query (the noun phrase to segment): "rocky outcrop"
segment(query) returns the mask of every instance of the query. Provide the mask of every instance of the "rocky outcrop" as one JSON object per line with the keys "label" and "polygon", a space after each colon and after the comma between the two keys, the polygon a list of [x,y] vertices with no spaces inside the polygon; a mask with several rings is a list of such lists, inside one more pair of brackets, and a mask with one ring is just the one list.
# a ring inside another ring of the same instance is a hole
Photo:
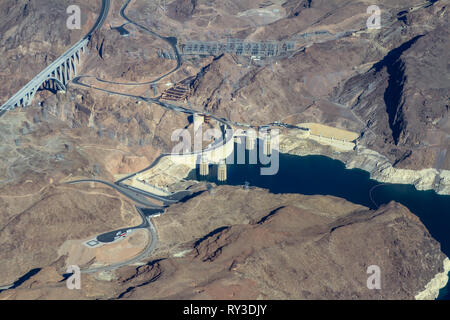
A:
{"label": "rocky outcrop", "polygon": [[312,2],[312,0],[304,0],[300,1],[287,1],[282,5],[287,9],[288,13],[288,17],[295,17],[299,15],[304,9],[308,9],[311,8]]}
{"label": "rocky outcrop", "polygon": [[415,296],[415,300],[434,300],[438,297],[440,289],[441,289],[447,284],[449,279],[448,275],[450,271],[450,262],[449,258],[445,258],[443,262],[443,267],[444,271],[437,274],[425,287],[425,289]]}
{"label": "rocky outcrop", "polygon": [[[108,231],[128,226],[132,223],[139,224],[139,218],[138,213],[134,211],[132,206],[123,199],[115,199],[115,193],[105,189],[89,190],[63,186],[57,187],[50,186],[43,189],[42,194],[37,197],[32,194],[22,194],[19,198],[30,207],[21,210],[21,204],[14,204],[15,196],[0,197],[0,202],[2,207],[0,222],[0,244],[3,249],[0,253],[0,257],[3,262],[0,267],[0,285],[6,285],[12,283],[30,270],[51,265],[60,258],[56,250],[68,239],[82,239]],[[62,275],[65,271],[63,263],[58,263],[58,270]]]}
{"label": "rocky outcrop", "polygon": [[358,168],[369,172],[372,179],[382,182],[405,184],[412,184],[419,190],[434,190],[439,194],[446,195],[450,195],[450,170],[438,170],[431,168],[416,170],[395,168],[388,158],[377,152],[368,148],[358,145],[355,150],[344,152],[336,142],[336,146],[330,143],[323,145],[305,137],[301,133],[297,133],[295,129],[284,134],[280,135],[280,139],[279,144],[281,152],[286,153],[303,156],[310,155],[322,155],[342,161],[349,169],[354,168]]}
{"label": "rocky outcrop", "polygon": [[[139,299],[413,299],[437,273],[444,271],[442,265],[444,258],[439,245],[430,235],[420,221],[404,207],[393,202],[374,211],[338,198],[323,196],[275,195],[260,189],[244,190],[238,187],[220,186],[212,194],[205,192],[182,203],[172,206],[162,215],[154,220],[158,233],[160,246],[149,262],[137,267],[129,266],[112,272],[106,277],[82,275],[82,290],[67,290],[63,284],[57,286],[50,281],[33,286],[31,279],[18,288],[1,293],[0,298],[19,299],[27,297],[85,299],[102,298]],[[380,267],[381,289],[368,289],[367,284],[369,276],[367,268],[372,265]]]}
{"label": "rocky outcrop", "polygon": [[2,84],[0,88],[0,106],[5,102],[15,93],[71,46],[82,38],[93,24],[93,20],[97,18],[101,3],[97,1],[78,3],[83,13],[82,30],[69,30],[66,26],[66,21],[68,17],[66,10],[72,2],[65,0],[35,1],[19,0],[21,1],[6,0],[0,4],[1,19],[0,26],[0,71],[0,80]]}
{"label": "rocky outcrop", "polygon": [[[66,93],[55,95],[39,93],[31,109],[9,112],[1,117],[0,176],[0,224],[1,284],[10,283],[25,274],[32,277],[16,289],[2,292],[0,298],[14,299],[65,298],[157,298],[412,299],[426,288],[430,293],[443,283],[427,285],[435,275],[442,272],[443,254],[420,221],[402,206],[392,203],[374,211],[331,197],[309,197],[298,195],[275,195],[256,189],[246,191],[235,187],[219,187],[212,193],[195,193],[190,200],[172,206],[155,221],[161,241],[155,255],[137,265],[94,276],[83,275],[83,291],[68,291],[58,275],[63,271],[64,257],[58,257],[56,249],[68,239],[78,239],[125,226],[138,216],[129,202],[105,187],[68,187],[62,183],[73,177],[114,179],[114,175],[141,168],[162,152],[170,150],[172,130],[189,126],[186,116],[128,98],[98,92],[88,88],[69,85]],[[217,116],[256,125],[279,121],[335,124],[363,133],[357,152],[343,152],[303,139],[289,137],[284,145],[286,151],[295,154],[324,154],[368,171],[377,180],[415,184],[420,189],[428,189],[438,182],[440,193],[449,193],[449,164],[444,152],[448,146],[448,30],[448,9],[443,1],[407,14],[406,19],[396,20],[396,12],[411,1],[381,1],[385,18],[394,17],[394,23],[378,32],[356,31],[367,20],[365,3],[339,0],[287,1],[283,4],[289,15],[270,24],[257,27],[243,13],[260,5],[258,1],[170,1],[164,20],[155,18],[147,0],[132,1],[127,11],[131,18],[165,36],[177,36],[178,40],[242,38],[264,40],[296,39],[298,46],[295,54],[271,61],[253,62],[232,56],[185,59],[180,70],[171,74],[150,93],[148,84],[174,68],[177,62],[157,57],[158,50],[171,50],[165,42],[128,23],[129,37],[123,37],[116,29],[105,27],[94,35],[80,72],[90,75],[84,81],[95,87],[146,97],[159,95],[166,85],[194,78],[190,100],[194,109],[204,108]],[[82,1],[83,30],[70,31],[65,28],[67,1],[6,1],[0,3],[0,58],[1,79],[0,98],[3,102],[72,44],[81,38],[97,17],[100,1]],[[378,265],[382,272],[382,290],[367,290],[367,266]],[[124,22],[118,14],[121,5],[115,3],[105,25],[116,26]],[[117,82],[146,82],[141,86],[125,86],[106,81],[96,81],[94,77]],[[168,165],[175,179],[187,172]],[[326,29],[326,39],[305,34]],[[443,160],[437,162],[436,147]],[[434,168],[442,169],[438,180]],[[32,276],[28,271],[41,269]]]}
{"label": "rocky outcrop", "polygon": [[418,170],[406,169],[401,169],[393,167],[391,163],[384,157],[375,151],[365,148],[360,148],[358,152],[348,160],[346,162],[346,168],[359,168],[369,172],[372,179],[382,182],[405,184],[412,184],[419,190],[435,190],[438,194],[449,195],[450,193],[450,170],[438,170],[431,168]]}
{"label": "rocky outcrop", "polygon": [[197,0],[178,0],[171,2],[168,6],[168,14],[171,18],[176,20],[183,21],[190,19],[196,8],[197,2]]}
{"label": "rocky outcrop", "polygon": [[[431,145],[443,148],[448,148],[448,141],[444,137],[445,127],[449,117],[448,103],[450,95],[449,81],[444,79],[441,73],[446,67],[444,61],[448,61],[449,34],[445,25],[439,25],[433,30],[413,37],[392,50],[366,73],[357,75],[346,82],[340,91],[336,93],[334,98],[340,103],[351,106],[354,111],[367,125],[364,137],[361,142],[367,146],[389,157],[396,167],[405,167],[417,169],[425,167],[433,167],[435,159],[431,156],[435,151],[430,148],[431,153],[426,157],[422,152]],[[446,21],[447,14],[444,10],[441,22]]]}

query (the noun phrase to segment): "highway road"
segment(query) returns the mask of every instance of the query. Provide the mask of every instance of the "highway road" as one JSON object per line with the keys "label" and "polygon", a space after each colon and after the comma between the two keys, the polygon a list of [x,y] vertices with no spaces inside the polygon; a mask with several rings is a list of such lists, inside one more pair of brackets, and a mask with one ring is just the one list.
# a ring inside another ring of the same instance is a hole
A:
{"label": "highway road", "polygon": [[[114,82],[101,79],[95,77],[98,81],[126,86],[129,85],[140,85],[156,83],[179,69],[182,63],[180,54],[177,48],[177,39],[174,37],[166,37],[162,36],[142,25],[130,19],[125,12],[131,1],[132,0],[126,0],[120,11],[121,16],[129,23],[168,43],[174,51],[177,58],[177,65],[174,69],[163,75],[153,80],[140,83],[126,83]],[[149,232],[151,236],[151,240],[148,245],[142,253],[130,260],[108,266],[82,270],[83,273],[93,273],[112,270],[140,261],[150,255],[156,248],[158,241],[157,233],[154,226],[148,218],[138,209],[143,220],[142,224],[134,228],[146,228]],[[74,78],[73,83],[97,90],[103,91],[110,94],[119,95],[132,98],[149,103],[155,103],[163,107],[173,111],[189,114],[200,113],[204,113],[204,110],[198,111],[192,109],[187,109],[183,107],[160,101],[159,99],[146,98],[122,93],[94,87],[83,83],[80,80],[84,78],[93,76],[81,76]],[[71,184],[89,182],[93,182],[102,183],[111,187],[122,193],[137,203],[154,209],[163,208],[156,205],[139,197],[137,192],[132,192],[123,188],[125,186],[98,180],[81,180],[68,183]],[[85,37],[89,37],[102,26],[106,18],[110,8],[110,0],[102,0],[102,8],[101,13],[96,23]],[[235,125],[239,126],[247,124],[235,123],[229,120],[215,117],[214,115],[210,115],[216,120],[228,126]],[[171,201],[176,200],[176,197],[171,199],[165,199]],[[152,166],[159,160],[163,157],[159,157]],[[0,116],[6,111],[2,110]]]}
{"label": "highway road", "polygon": [[[126,83],[114,82],[101,79],[95,77],[98,81],[107,83],[123,85],[139,85],[155,83],[163,79],[179,69],[181,65],[181,57],[176,46],[177,42],[176,38],[172,37],[164,37],[142,25],[133,21],[127,17],[125,11],[132,0],[127,0],[121,9],[120,14],[127,22],[136,26],[144,30],[150,34],[167,42],[173,49],[177,58],[177,66],[168,73],[150,81],[139,83]],[[150,104],[154,103],[174,112],[180,112],[188,114],[200,113],[204,112],[203,110],[199,111],[194,110],[191,106],[189,109],[169,103],[160,101],[159,99],[147,98],[108,90],[91,86],[80,81],[83,78],[92,76],[80,76],[72,81],[76,84],[111,94],[133,98]],[[89,273],[110,270],[136,262],[151,254],[156,246],[156,231],[151,223],[149,225],[149,229],[152,233],[152,241],[142,254],[128,261],[106,267],[85,270],[84,272]],[[234,123],[232,121],[211,115],[213,118],[229,127],[233,125],[239,126],[243,125],[250,126],[246,124]],[[141,171],[141,172],[147,170],[157,164],[163,157],[169,154],[163,154],[155,160],[151,166]],[[120,183],[136,174],[133,174],[116,182],[116,184],[124,187],[131,188],[128,186],[120,185]],[[289,127],[289,125],[280,122],[275,124],[277,125]],[[349,33],[343,33],[338,36],[341,37],[349,36]],[[109,183],[105,183],[107,184],[119,190],[117,186],[114,186]],[[115,235],[116,231],[107,235]]]}
{"label": "highway road", "polygon": [[[150,236],[149,243],[143,252],[137,256],[129,260],[119,263],[103,267],[92,268],[80,271],[83,273],[87,273],[87,274],[113,270],[139,261],[150,255],[156,248],[158,242],[158,238],[156,230],[149,217],[148,219],[141,209],[137,208],[143,220],[140,226],[125,229],[141,229],[143,228],[148,230]],[[82,180],[69,182],[69,184],[73,184],[87,182],[95,182],[104,184],[111,187],[120,192],[134,201],[148,208],[164,210],[164,207],[158,206],[148,201],[136,192],[133,192],[120,186],[107,182],[99,180]],[[110,7],[110,0],[102,0],[102,8],[100,16],[95,24],[86,36],[89,37],[102,26],[108,14]],[[126,6],[131,1],[127,0]],[[5,287],[6,290],[9,287]]]}
{"label": "highway road", "polygon": [[64,70],[65,80],[58,79],[49,75],[60,73],[60,75],[62,66],[67,66],[67,61],[69,61],[82,51],[87,45],[91,37],[92,33],[99,29],[103,24],[108,14],[110,6],[110,0],[102,0],[102,9],[96,22],[89,32],[80,40],[49,65],[31,80],[0,107],[0,116],[2,116],[5,112],[18,106],[26,106],[30,104],[35,94],[43,83],[51,79],[57,82],[63,87],[69,82],[72,76],[75,73],[73,69],[74,67],[76,71],[76,64],[74,61],[74,66]]}
{"label": "highway road", "polygon": [[67,184],[92,183],[100,183],[108,186],[116,190],[124,195],[133,201],[139,204],[148,208],[155,208],[153,209],[163,208],[162,206],[158,206],[147,200],[148,197],[152,198],[159,201],[163,202],[165,207],[166,206],[180,201],[184,198],[192,194],[192,192],[187,190],[178,192],[165,196],[158,195],[120,183],[123,179],[115,183],[111,183],[106,181],[95,179],[83,179],[79,180],[67,182]]}
{"label": "highway road", "polygon": [[[110,243],[114,241],[117,233],[122,233],[127,231],[128,230],[132,230],[143,229],[148,228],[149,224],[148,220],[147,218],[139,208],[137,208],[138,211],[142,218],[142,222],[140,225],[133,227],[122,228],[117,230],[111,231],[97,236],[96,240],[102,243]],[[164,212],[163,208],[161,211]]]}
{"label": "highway road", "polygon": [[171,194],[167,196],[162,196],[158,195],[130,186],[123,184],[116,183],[118,186],[134,191],[143,195],[154,199],[163,202],[165,206],[168,205],[173,204],[180,201],[184,198],[192,194],[192,192],[187,190],[181,191],[174,193]]}
{"label": "highway road", "polygon": [[92,183],[91,182],[104,184],[116,190],[138,204],[147,208],[162,209],[163,207],[155,204],[147,200],[143,193],[135,190],[128,189],[123,186],[108,182],[96,179],[82,179],[84,180],[79,180],[67,182],[67,184]]}
{"label": "highway road", "polygon": [[[131,1],[132,0],[126,0],[120,11],[121,16],[130,24],[132,24],[150,34],[168,43],[174,51],[177,61],[177,66],[169,72],[157,78],[150,81],[139,83],[125,83],[109,81],[92,76],[85,75],[81,75],[73,79],[72,82],[78,85],[101,91],[114,95],[118,95],[135,99],[149,103],[155,103],[169,110],[189,114],[200,113],[205,113],[204,111],[199,111],[189,108],[189,109],[162,101],[160,99],[148,98],[113,91],[92,86],[80,81],[84,78],[94,78],[98,81],[106,83],[132,86],[150,84],[156,83],[178,70],[182,64],[182,59],[177,47],[177,41],[176,37],[166,37],[162,36],[150,29],[130,19],[125,12]],[[232,125],[238,125],[229,120],[220,118],[219,118],[211,114],[206,113],[214,119],[230,127]]]}
{"label": "highway road", "polygon": [[171,70],[167,73],[158,77],[158,78],[149,81],[143,82],[119,82],[111,81],[92,76],[81,76],[77,77],[77,81],[78,81],[84,78],[95,78],[97,81],[105,83],[112,84],[128,86],[135,86],[153,84],[157,83],[171,74],[177,71],[181,67],[182,63],[182,59],[177,47],[177,37],[166,37],[162,36],[148,28],[132,20],[127,16],[125,12],[131,1],[132,0],[127,0],[123,5],[120,10],[120,14],[123,19],[127,21],[124,25],[127,24],[132,24],[150,34],[155,37],[167,42],[174,52],[176,57],[177,65]]}
{"label": "highway road", "polygon": [[102,27],[108,15],[110,8],[110,0],[102,0],[102,7],[98,18],[95,24],[94,25],[84,38],[90,37],[93,33]]}
{"label": "highway road", "polygon": [[[110,7],[110,0],[102,0],[102,6],[101,11],[99,15],[99,17],[94,25],[88,33],[84,38],[79,41],[81,41],[85,39],[90,38],[92,34],[93,33],[100,28],[101,28],[108,15]],[[1,286],[0,288],[0,292],[4,290],[6,290],[14,286],[14,284],[9,284],[11,285]],[[67,51],[52,64],[54,64],[59,60],[62,58],[65,59],[68,54],[67,54],[74,46],[72,48]],[[0,111],[0,117],[8,111],[7,109],[3,109],[1,110]],[[153,227],[148,230],[153,229],[149,232],[154,232],[156,238],[156,231],[153,226],[153,225],[150,226]],[[12,178],[14,174],[13,171],[10,171],[9,171],[12,176]],[[147,222],[147,220],[144,215],[144,218]],[[12,164],[9,169],[10,170],[11,170]],[[152,245],[154,241],[152,239]],[[35,77],[35,78],[39,76],[39,75]]]}
{"label": "highway road", "polygon": [[90,268],[81,270],[81,273],[89,274],[93,273],[109,271],[138,262],[146,258],[151,255],[156,248],[158,243],[158,236],[155,228],[153,224],[150,219],[145,216],[141,209],[137,208],[143,220],[143,222],[140,226],[135,228],[145,228],[149,233],[150,238],[148,244],[144,250],[138,255],[133,258],[126,261],[106,266]]}

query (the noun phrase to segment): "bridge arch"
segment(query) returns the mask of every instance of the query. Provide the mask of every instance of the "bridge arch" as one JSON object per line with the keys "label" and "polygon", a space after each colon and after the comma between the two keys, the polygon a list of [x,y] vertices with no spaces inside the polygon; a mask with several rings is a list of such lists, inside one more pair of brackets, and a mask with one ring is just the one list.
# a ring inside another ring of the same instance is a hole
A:
{"label": "bridge arch", "polygon": [[62,90],[66,91],[66,85],[57,78],[52,76],[50,77],[49,77],[40,84],[39,85],[29,90],[22,99],[19,100],[15,107],[21,106],[25,107],[31,105],[32,102],[37,92],[47,90],[55,94],[58,90]]}
{"label": "bridge arch", "polygon": [[[40,89],[42,86],[42,90],[48,90],[52,92],[52,93],[56,93],[59,90],[67,91],[67,89],[66,85],[56,77],[50,77],[46,79],[39,87]],[[54,83],[53,87],[51,86],[46,86],[47,83],[47,85],[51,83],[52,82]]]}
{"label": "bridge arch", "polygon": [[89,42],[93,33],[102,26],[108,14],[110,7],[110,0],[102,0],[102,7],[99,18],[94,26],[85,37],[84,37],[43,70],[31,80],[2,105],[0,105],[0,116],[9,110],[11,110],[21,106],[25,107],[30,105],[36,93],[40,88],[47,89],[46,84],[50,83],[54,86],[53,90],[55,91],[61,89],[66,90],[67,83],[77,76],[78,68],[82,63],[81,54],[88,51],[87,45]]}

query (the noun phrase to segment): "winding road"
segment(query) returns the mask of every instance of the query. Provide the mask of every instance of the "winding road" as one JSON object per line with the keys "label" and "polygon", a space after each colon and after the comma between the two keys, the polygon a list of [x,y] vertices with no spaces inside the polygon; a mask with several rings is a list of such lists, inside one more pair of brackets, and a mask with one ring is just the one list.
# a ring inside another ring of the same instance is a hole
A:
{"label": "winding road", "polygon": [[125,12],[131,1],[132,0],[126,0],[120,10],[120,14],[123,19],[127,21],[126,23],[121,26],[128,24],[132,24],[150,34],[155,37],[167,42],[174,52],[176,57],[177,64],[175,68],[171,70],[167,73],[153,80],[148,81],[144,82],[116,82],[103,79],[93,76],[81,76],[77,77],[77,82],[83,78],[95,78],[97,81],[110,84],[114,84],[128,86],[135,86],[153,84],[157,83],[171,74],[177,71],[181,67],[182,63],[182,59],[177,47],[177,38],[173,37],[166,37],[162,36],[142,25],[132,20],[127,16]]}
{"label": "winding road", "polygon": [[[134,86],[152,84],[156,83],[180,69],[182,62],[181,56],[177,47],[177,38],[173,37],[165,37],[132,20],[126,14],[126,10],[132,0],[126,0],[120,10],[120,15],[127,23],[125,24],[131,24],[141,29],[155,37],[167,42],[172,48],[175,54],[177,62],[176,67],[167,73],[153,80],[144,82],[117,82],[101,79],[94,76],[81,75],[72,80],[75,84],[96,90],[102,91],[109,94],[122,96],[136,99],[150,104],[154,103],[169,110],[188,114],[205,113],[202,109],[201,111],[194,110],[191,105],[189,109],[162,101],[158,98],[147,98],[123,93],[95,87],[80,81],[84,78],[95,78],[98,82],[128,86]],[[144,252],[129,261],[105,267],[84,270],[85,273],[92,273],[100,271],[112,270],[138,261],[144,258],[152,252],[156,247],[156,241],[152,241]],[[105,184],[112,187],[125,195],[129,196],[130,192],[124,192],[124,188],[130,189],[142,195],[143,191],[121,184],[122,181],[131,177],[136,173],[119,180],[114,184],[107,182],[96,180],[84,180],[72,182],[72,183],[89,182],[93,181]],[[164,203],[171,203],[179,201],[177,196],[171,196],[172,198],[158,196],[145,192],[144,196],[152,197],[164,201]],[[239,126],[248,125],[234,122],[223,118],[219,118],[206,112],[215,120],[229,127],[233,125]],[[147,170],[157,164],[161,159],[170,154],[163,154],[155,160],[151,166],[141,171]],[[152,234],[152,240],[156,235],[156,231],[153,225],[149,221],[149,229]],[[352,32],[339,33],[339,38],[349,36]],[[363,126],[367,125],[351,110],[353,117],[362,122]],[[354,32],[364,32],[364,30],[351,30]],[[344,107],[348,110],[348,106],[339,105],[339,107]],[[139,208],[138,209],[145,220],[146,219]],[[366,128],[372,133],[375,134],[370,128]],[[282,123],[277,123],[277,125],[286,125]],[[371,190],[370,195],[373,202],[372,194]]]}
{"label": "winding road", "polygon": [[187,190],[178,192],[165,196],[158,195],[139,189],[124,184],[120,184],[120,181],[115,183],[111,183],[106,181],[95,179],[81,179],[83,180],[78,180],[67,182],[67,184],[90,183],[90,182],[99,183],[106,185],[118,191],[132,200],[146,207],[151,208],[164,208],[164,207],[156,205],[148,201],[144,197],[149,197],[164,203],[164,206],[172,204],[180,201],[184,198],[192,194],[192,192]]}
{"label": "winding road", "polygon": [[110,0],[102,0],[102,6],[101,11],[99,17],[94,25],[84,38],[90,37],[96,31],[102,27],[108,15],[110,8]]}
{"label": "winding road", "polygon": [[[173,37],[165,37],[130,19],[126,14],[126,10],[132,0],[126,0],[119,12],[123,19],[150,34],[168,43],[173,50],[176,56],[177,63],[176,67],[165,74],[153,80],[145,82],[130,82],[126,83],[110,81],[87,75],[81,75],[71,80],[74,84],[116,95],[124,96],[146,102],[150,104],[155,103],[169,110],[188,114],[201,113],[206,112],[193,110],[192,107],[189,109],[152,98],[147,98],[108,90],[94,87],[80,81],[84,78],[94,78],[99,82],[129,86],[153,84],[158,82],[180,69],[182,62],[181,56],[177,47],[177,38]],[[158,238],[156,230],[149,217],[148,219],[139,207],[137,209],[143,220],[141,225],[127,229],[139,229],[144,228],[149,231],[151,238],[145,250],[135,257],[126,261],[106,266],[82,270],[81,273],[93,273],[113,270],[131,264],[138,262],[150,255],[156,248],[158,242]],[[182,197],[188,194],[178,193],[167,197],[163,197],[150,194],[143,194],[143,191],[138,192],[124,186],[99,180],[93,180],[87,179],[69,182],[71,184],[90,182],[102,183],[118,191],[138,203],[148,208],[161,209],[165,207],[158,206],[145,199],[145,197],[152,197],[165,203],[171,203],[179,201]],[[102,27],[108,15],[110,8],[110,0],[102,0],[102,9],[98,19],[92,28],[83,39],[90,38],[95,31]],[[215,117],[213,114],[206,113],[218,121],[229,127],[232,125],[242,126],[243,124],[233,122],[229,120]],[[153,165],[159,161],[162,157],[168,154],[164,154],[155,161]],[[7,289],[8,285],[0,289]],[[2,110],[0,116],[6,111]]]}
{"label": "winding road", "polygon": [[149,208],[153,208],[158,209],[163,207],[157,205],[149,201],[144,197],[143,197],[142,193],[136,192],[123,187],[116,184],[105,181],[94,179],[82,179],[84,180],[79,180],[67,182],[67,184],[92,183],[91,182],[104,184],[114,189],[140,205]]}
{"label": "winding road", "polygon": [[[148,98],[117,92],[95,87],[81,82],[82,78],[96,78],[98,81],[112,84],[127,85],[139,85],[155,83],[175,72],[179,69],[182,63],[181,56],[177,48],[177,39],[174,37],[164,37],[141,25],[133,21],[126,16],[125,11],[131,1],[127,0],[120,10],[121,15],[127,22],[140,28],[154,36],[167,42],[173,49],[177,58],[177,66],[169,72],[151,81],[140,83],[125,83],[113,82],[101,79],[91,76],[80,75],[72,80],[73,83],[82,86],[96,90],[102,91],[110,94],[123,96],[136,99],[150,104],[154,103],[174,112],[179,112],[187,114],[193,114],[201,112],[191,109],[187,109],[183,107],[160,101],[159,99]],[[137,189],[120,183],[123,179],[115,183],[92,179],[76,180],[67,183],[72,184],[92,182],[102,183],[118,191],[137,203],[141,204],[148,208],[161,209],[165,208],[157,206],[147,200],[142,196],[153,198],[163,202],[165,206],[179,201],[187,196],[192,195],[191,191],[183,191],[172,194],[168,196],[160,196]],[[108,266],[82,270],[83,273],[93,273],[113,270],[139,261],[151,254],[155,250],[157,242],[157,237],[156,230],[151,222],[143,214],[141,209],[137,208],[143,219],[149,223],[145,224],[150,233],[152,239],[148,246],[142,253],[130,260]],[[212,118],[230,128],[233,123],[226,119],[217,117],[211,114],[207,113]],[[172,154],[163,154],[156,160],[160,160],[162,157],[171,155]],[[127,229],[145,228],[143,225]],[[155,165],[156,161],[150,166]],[[133,174],[128,177],[135,175]]]}
{"label": "winding road", "polygon": [[4,103],[4,104],[0,106],[0,117],[7,111],[21,106],[24,107],[29,106],[33,100],[40,87],[48,81],[53,81],[57,84],[58,88],[66,90],[66,86],[77,73],[77,67],[80,63],[81,53],[85,51],[93,33],[100,28],[101,28],[108,14],[110,7],[110,0],[102,0],[102,7],[98,19],[89,32],[81,39],[72,46],[38,74],[34,77],[24,86]]}
{"label": "winding road", "polygon": [[114,264],[106,266],[90,268],[81,270],[81,273],[89,274],[93,273],[109,271],[138,262],[150,255],[156,249],[158,242],[158,238],[156,230],[150,219],[145,216],[141,209],[137,208],[143,220],[142,224],[136,227],[127,229],[140,229],[144,228],[148,230],[150,238],[148,244],[144,250],[140,254],[129,260]]}

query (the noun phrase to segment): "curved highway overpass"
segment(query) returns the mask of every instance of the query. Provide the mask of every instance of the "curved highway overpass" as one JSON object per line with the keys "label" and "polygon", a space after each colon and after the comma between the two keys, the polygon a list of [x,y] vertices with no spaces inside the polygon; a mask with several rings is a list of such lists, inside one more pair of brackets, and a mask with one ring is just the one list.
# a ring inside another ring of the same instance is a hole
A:
{"label": "curved highway overpass", "polygon": [[[80,62],[80,53],[85,52],[86,46],[90,40],[92,33],[99,29],[103,24],[109,11],[110,5],[110,0],[103,0],[101,12],[97,21],[87,35],[73,46],[54,62],[32,80],[6,103],[0,109],[0,116],[8,110],[21,106],[25,106],[30,103],[40,85],[50,79],[55,79],[60,87],[64,86],[73,79],[73,83],[86,87],[106,92],[112,94],[124,96],[137,99],[149,103],[155,103],[167,109],[188,114],[194,114],[199,112],[192,109],[187,109],[183,107],[160,101],[159,99],[154,99],[111,91],[104,89],[98,88],[79,82],[84,76],[76,76],[77,70],[77,66]],[[137,203],[148,208],[157,209],[164,209],[164,207],[158,206],[147,200],[146,196],[162,201],[165,205],[178,202],[183,198],[191,194],[191,192],[186,190],[172,194],[168,196],[159,196],[126,186],[120,183],[122,180],[115,183],[110,183],[102,180],[87,179],[68,182],[68,184],[73,184],[89,182],[95,182],[104,184],[115,189]],[[112,270],[137,262],[148,256],[155,250],[158,240],[156,229],[149,219],[138,209],[143,219],[143,223],[139,226],[130,229],[143,228],[148,229],[151,236],[151,240],[145,250],[135,257],[127,261],[111,265],[82,270],[83,273],[93,273]],[[175,51],[177,58],[177,66],[171,71],[155,80],[146,83],[154,83],[166,77],[180,68],[181,64],[181,57],[176,46],[176,38],[172,37],[164,37],[159,35],[153,31],[131,20],[125,14],[125,10],[132,0],[127,0],[121,9],[121,15],[128,22],[169,43]],[[231,127],[234,122],[208,114],[213,118],[227,127]],[[173,155],[171,154],[163,154],[151,165],[153,166],[163,157]],[[231,134],[227,139],[233,139]],[[200,152],[193,152],[189,154],[196,154]],[[145,83],[134,84],[134,85],[145,84]],[[105,83],[110,81],[103,80]]]}

